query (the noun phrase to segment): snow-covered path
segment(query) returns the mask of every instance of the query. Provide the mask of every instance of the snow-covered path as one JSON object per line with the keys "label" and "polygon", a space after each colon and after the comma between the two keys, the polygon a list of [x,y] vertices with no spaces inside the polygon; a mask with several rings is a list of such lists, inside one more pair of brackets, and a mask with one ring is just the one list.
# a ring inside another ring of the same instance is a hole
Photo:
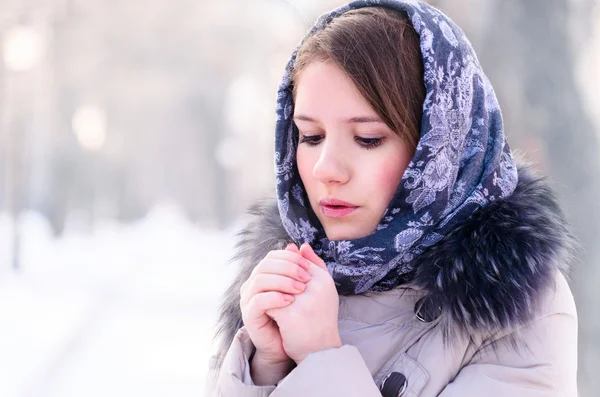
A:
{"label": "snow-covered path", "polygon": [[145,220],[132,225],[97,224],[92,234],[71,232],[59,239],[52,238],[45,220],[35,214],[27,213],[22,219],[22,270],[16,274],[10,270],[8,251],[10,231],[6,215],[0,215],[0,397],[131,396],[201,396],[211,345],[210,340],[220,296],[230,279],[234,267],[225,265],[231,254],[233,232],[202,231],[189,224],[174,206],[157,207]]}

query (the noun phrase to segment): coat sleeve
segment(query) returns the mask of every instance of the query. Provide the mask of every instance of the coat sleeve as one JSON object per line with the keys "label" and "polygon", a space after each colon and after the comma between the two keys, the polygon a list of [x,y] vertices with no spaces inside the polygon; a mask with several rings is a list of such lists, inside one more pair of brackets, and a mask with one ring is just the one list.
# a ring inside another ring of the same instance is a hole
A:
{"label": "coat sleeve", "polygon": [[276,385],[268,386],[257,386],[253,383],[250,375],[249,360],[254,347],[244,326],[237,332],[223,361],[220,365],[216,361],[212,360],[209,366],[209,372],[206,381],[204,397],[267,397],[276,389]]}
{"label": "coat sleeve", "polygon": [[288,376],[281,381],[270,397],[302,397],[306,396],[319,397],[342,396],[371,397],[382,397],[365,362],[357,348],[350,345],[345,345],[339,348],[331,349],[309,354]]}
{"label": "coat sleeve", "polygon": [[[577,397],[577,315],[572,294],[564,277],[559,273],[556,279],[556,288],[547,295],[540,316],[530,325],[520,329],[517,334],[507,335],[481,348],[473,357],[469,364],[462,368],[454,380],[445,387],[439,397],[468,397],[475,396],[498,397],[502,396],[519,397]],[[514,340],[523,341],[515,346]]]}
{"label": "coat sleeve", "polygon": [[346,344],[340,348],[326,350],[309,354],[305,360],[276,385],[268,386],[256,386],[251,379],[248,360],[254,348],[245,328],[238,331],[224,360],[219,371],[216,363],[210,367],[206,384],[205,397],[303,397],[307,396],[316,397],[329,397],[333,395],[364,397],[381,397],[367,366],[357,348]]}

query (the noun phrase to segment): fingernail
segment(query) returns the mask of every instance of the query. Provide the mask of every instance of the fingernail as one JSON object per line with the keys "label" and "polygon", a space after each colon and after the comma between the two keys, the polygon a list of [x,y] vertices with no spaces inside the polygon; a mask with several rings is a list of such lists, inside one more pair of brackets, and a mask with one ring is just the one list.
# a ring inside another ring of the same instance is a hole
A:
{"label": "fingernail", "polygon": [[289,295],[285,294],[284,296],[283,294],[283,299],[288,302],[290,302],[294,300],[294,297],[291,295]]}
{"label": "fingernail", "polygon": [[296,290],[303,291],[305,286],[305,284],[301,282],[293,280],[293,286]]}
{"label": "fingernail", "polygon": [[308,272],[301,268],[299,268],[298,271],[298,276],[301,280],[305,282],[310,280],[311,278],[310,274]]}

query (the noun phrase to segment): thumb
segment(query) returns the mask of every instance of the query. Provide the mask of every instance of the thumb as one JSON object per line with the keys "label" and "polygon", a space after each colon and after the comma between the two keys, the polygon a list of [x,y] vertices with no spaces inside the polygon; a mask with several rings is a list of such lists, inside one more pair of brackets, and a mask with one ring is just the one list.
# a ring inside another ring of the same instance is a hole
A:
{"label": "thumb", "polygon": [[310,245],[306,243],[304,243],[300,248],[300,252],[303,257],[309,261],[313,263],[324,270],[328,272],[328,270],[324,261],[315,253]]}

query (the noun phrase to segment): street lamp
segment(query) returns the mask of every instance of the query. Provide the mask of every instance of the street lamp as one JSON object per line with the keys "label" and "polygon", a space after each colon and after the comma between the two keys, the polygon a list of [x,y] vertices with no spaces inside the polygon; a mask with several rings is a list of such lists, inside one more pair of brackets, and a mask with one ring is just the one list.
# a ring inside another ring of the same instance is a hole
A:
{"label": "street lamp", "polygon": [[40,33],[32,27],[23,25],[21,26],[16,26],[8,30],[5,36],[4,43],[4,60],[7,70],[12,71],[28,71],[34,68],[39,62],[43,54],[44,44],[43,39]]}
{"label": "street lamp", "polygon": [[22,189],[23,183],[20,179],[23,175],[23,160],[24,132],[18,125],[15,113],[21,113],[24,102],[15,100],[15,95],[21,96],[17,89],[17,77],[21,77],[19,82],[29,84],[28,80],[23,78],[23,74],[32,70],[37,66],[43,56],[45,47],[43,36],[34,27],[25,25],[17,25],[9,28],[5,35],[2,44],[3,49],[2,56],[6,72],[5,94],[6,98],[5,125],[5,143],[6,169],[5,182],[6,186],[5,193],[5,200],[7,208],[12,219],[12,265],[14,269],[19,269],[20,234],[18,218],[22,203]]}
{"label": "street lamp", "polygon": [[106,115],[104,110],[99,107],[91,105],[85,105],[79,107],[76,111],[72,119],[72,127],[80,145],[85,149],[89,151],[98,151],[102,149],[107,139],[106,124]]}

